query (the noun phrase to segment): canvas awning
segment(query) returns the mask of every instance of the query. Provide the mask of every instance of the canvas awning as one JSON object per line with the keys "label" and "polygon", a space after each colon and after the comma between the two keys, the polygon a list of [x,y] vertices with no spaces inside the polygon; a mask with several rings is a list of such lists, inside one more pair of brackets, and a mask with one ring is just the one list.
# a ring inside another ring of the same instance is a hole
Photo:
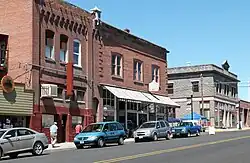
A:
{"label": "canvas awning", "polygon": [[169,97],[157,95],[152,94],[138,91],[121,88],[110,86],[104,86],[104,88],[106,88],[108,90],[118,98],[121,99],[125,99],[133,101],[138,101],[152,103],[167,105],[173,107],[180,107],[180,105],[179,105],[170,99]]}

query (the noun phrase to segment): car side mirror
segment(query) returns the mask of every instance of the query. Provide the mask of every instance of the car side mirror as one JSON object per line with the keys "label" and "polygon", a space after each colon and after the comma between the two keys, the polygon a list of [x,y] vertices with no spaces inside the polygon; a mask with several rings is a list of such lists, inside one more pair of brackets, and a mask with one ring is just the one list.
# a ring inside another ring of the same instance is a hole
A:
{"label": "car side mirror", "polygon": [[5,135],[5,137],[3,138],[8,139],[12,137],[13,136],[9,135]]}
{"label": "car side mirror", "polygon": [[161,127],[159,126],[155,127],[158,129]]}
{"label": "car side mirror", "polygon": [[109,129],[104,129],[104,132],[107,132],[108,130]]}

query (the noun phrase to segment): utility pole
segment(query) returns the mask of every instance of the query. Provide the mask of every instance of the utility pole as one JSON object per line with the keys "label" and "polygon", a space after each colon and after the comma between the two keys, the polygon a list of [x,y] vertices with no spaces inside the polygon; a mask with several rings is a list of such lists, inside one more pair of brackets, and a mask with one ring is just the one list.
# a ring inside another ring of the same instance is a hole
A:
{"label": "utility pole", "polygon": [[200,76],[201,80],[201,94],[202,104],[202,108],[201,115],[204,116],[205,116],[204,113],[204,99],[203,95],[204,97],[203,92],[203,75],[202,72]]}
{"label": "utility pole", "polygon": [[191,95],[191,119],[193,120],[194,119],[193,112],[193,95]]}

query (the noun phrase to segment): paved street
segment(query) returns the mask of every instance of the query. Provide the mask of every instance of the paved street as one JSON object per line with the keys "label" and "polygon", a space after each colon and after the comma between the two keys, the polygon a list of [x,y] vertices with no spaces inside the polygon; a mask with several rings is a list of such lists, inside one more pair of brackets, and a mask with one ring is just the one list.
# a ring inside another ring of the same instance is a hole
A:
{"label": "paved street", "polygon": [[70,150],[54,152],[50,153],[46,152],[44,156],[36,157],[22,156],[21,158],[10,160],[12,159],[5,159],[0,162],[17,163],[65,163],[73,162],[76,163],[89,163],[94,162],[98,163],[107,162],[139,163],[147,162],[149,163],[153,162],[158,163],[208,163],[212,162],[231,163],[239,162],[242,163],[248,163],[250,159],[249,151],[250,141],[250,131],[242,131],[240,132],[232,132],[218,133],[214,136],[204,135],[199,137],[183,138],[174,139],[169,141],[161,140],[157,142],[133,143],[122,146],[113,145],[101,149],[99,148],[94,148],[79,150]]}

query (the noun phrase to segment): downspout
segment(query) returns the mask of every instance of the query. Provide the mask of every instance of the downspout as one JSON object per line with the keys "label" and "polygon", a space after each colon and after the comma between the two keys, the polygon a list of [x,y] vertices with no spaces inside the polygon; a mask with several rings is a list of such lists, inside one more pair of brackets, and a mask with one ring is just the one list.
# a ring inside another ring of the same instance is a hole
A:
{"label": "downspout", "polygon": [[[42,1],[40,1],[38,9],[39,9],[38,14],[39,12],[39,38],[38,36],[39,40],[39,72],[38,79],[39,77],[38,84],[39,87],[38,92],[39,96],[38,101],[38,113],[41,113],[41,108],[40,110],[41,104],[40,105],[41,90],[41,66],[40,68],[41,64],[41,23],[42,25],[41,20],[42,16],[41,18],[41,12],[40,14],[41,9]],[[42,120],[40,121],[41,125],[40,123],[41,127],[40,130],[42,133]]]}

